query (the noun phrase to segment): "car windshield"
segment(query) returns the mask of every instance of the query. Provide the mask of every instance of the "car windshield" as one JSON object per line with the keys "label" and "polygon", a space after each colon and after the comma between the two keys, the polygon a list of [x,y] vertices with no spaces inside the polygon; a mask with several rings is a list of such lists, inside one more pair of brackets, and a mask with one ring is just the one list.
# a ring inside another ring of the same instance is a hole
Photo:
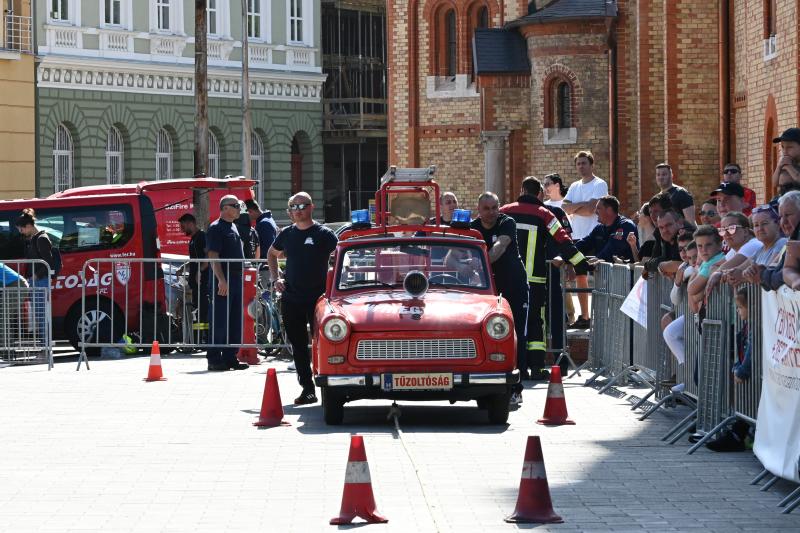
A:
{"label": "car windshield", "polygon": [[488,289],[489,283],[483,251],[477,246],[448,243],[438,244],[407,242],[409,243],[378,245],[349,248],[341,257],[340,274],[338,280],[338,289],[342,290],[353,289],[367,286],[386,287],[401,287],[404,278],[409,271],[421,271],[426,275],[430,286],[465,287],[476,289]]}

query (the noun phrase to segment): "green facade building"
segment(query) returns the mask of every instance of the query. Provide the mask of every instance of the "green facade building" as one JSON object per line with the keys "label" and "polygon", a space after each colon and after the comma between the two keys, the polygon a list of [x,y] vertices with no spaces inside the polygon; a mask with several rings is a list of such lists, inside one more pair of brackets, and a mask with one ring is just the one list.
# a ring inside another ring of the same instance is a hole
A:
{"label": "green facade building", "polygon": [[[36,20],[39,63],[37,69],[37,118],[38,136],[37,195],[45,196],[68,187],[192,176],[195,120],[194,87],[194,2],[190,0],[37,0]],[[325,77],[321,70],[319,0],[247,0],[247,15],[252,136],[249,164],[242,162],[241,68],[243,24],[241,0],[208,0],[209,176],[246,175],[262,183],[258,194],[267,208],[282,209],[289,194],[304,189],[316,197],[322,196],[322,87]]]}

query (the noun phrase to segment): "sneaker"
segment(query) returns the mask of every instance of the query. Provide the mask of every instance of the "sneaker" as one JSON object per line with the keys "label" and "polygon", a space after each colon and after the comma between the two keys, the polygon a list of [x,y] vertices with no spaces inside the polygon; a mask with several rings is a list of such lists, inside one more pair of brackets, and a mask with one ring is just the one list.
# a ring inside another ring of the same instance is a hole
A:
{"label": "sneaker", "polygon": [[516,407],[520,406],[523,402],[522,394],[519,392],[514,392],[511,396],[509,401],[509,405],[512,407]]}
{"label": "sneaker", "polygon": [[290,362],[287,368],[292,371],[296,370],[296,366],[295,366],[294,362]]}
{"label": "sneaker", "polygon": [[581,317],[574,322],[572,324],[568,325],[568,329],[589,329],[591,321],[590,319],[585,319]]}
{"label": "sneaker", "polygon": [[685,385],[684,383],[680,383],[671,387],[671,392],[676,393],[680,393],[684,391],[685,389]]}
{"label": "sneaker", "polygon": [[227,371],[228,367],[224,365],[220,364],[208,364],[208,371],[211,372],[216,372]]}
{"label": "sneaker", "polygon": [[294,399],[294,405],[304,405],[316,403],[318,400],[314,392],[315,391],[303,391],[300,396]]}
{"label": "sneaker", "polygon": [[540,369],[533,369],[531,372],[531,381],[549,381],[550,377],[550,371],[546,369],[542,368]]}
{"label": "sneaker", "polygon": [[232,370],[243,370],[249,368],[249,365],[245,363],[238,362],[230,365],[229,368]]}

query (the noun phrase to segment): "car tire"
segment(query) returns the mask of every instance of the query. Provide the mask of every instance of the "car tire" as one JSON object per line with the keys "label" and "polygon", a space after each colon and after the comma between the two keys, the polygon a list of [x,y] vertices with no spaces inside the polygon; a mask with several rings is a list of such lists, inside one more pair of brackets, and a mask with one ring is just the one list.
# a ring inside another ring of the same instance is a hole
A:
{"label": "car tire", "polygon": [[321,388],[322,407],[324,420],[327,425],[342,425],[344,414],[344,401],[339,395],[331,391],[329,387],[325,386]]}
{"label": "car tire", "polygon": [[497,425],[502,425],[507,423],[510,409],[509,402],[510,398],[508,394],[499,394],[488,398],[488,416],[490,424]]}
{"label": "car tire", "polygon": [[[115,343],[118,339],[113,339],[112,334],[121,338],[125,331],[125,319],[121,310],[117,307],[113,306],[113,325],[112,321],[112,303],[107,300],[91,300],[87,298],[85,314],[80,304],[72,307],[65,318],[64,327],[67,338],[74,349],[80,352],[80,331],[88,327],[97,329],[98,333],[97,340],[102,343]],[[101,348],[94,347],[85,349],[88,356],[100,356]]]}

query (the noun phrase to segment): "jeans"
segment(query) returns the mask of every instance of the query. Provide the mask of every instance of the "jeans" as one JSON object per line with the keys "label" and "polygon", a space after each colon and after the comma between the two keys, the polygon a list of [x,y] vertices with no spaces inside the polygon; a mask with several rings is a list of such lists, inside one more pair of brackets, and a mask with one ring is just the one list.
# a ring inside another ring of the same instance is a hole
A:
{"label": "jeans", "polygon": [[663,337],[665,342],[675,357],[679,364],[683,364],[685,360],[684,318],[684,315],[678,317],[667,325],[663,332]]}
{"label": "jeans", "polygon": [[281,309],[286,337],[291,345],[298,381],[304,391],[314,392],[312,376],[310,355],[308,347],[309,339],[307,327],[314,331],[314,309],[317,302],[299,303],[291,302],[284,299],[282,303]]}

